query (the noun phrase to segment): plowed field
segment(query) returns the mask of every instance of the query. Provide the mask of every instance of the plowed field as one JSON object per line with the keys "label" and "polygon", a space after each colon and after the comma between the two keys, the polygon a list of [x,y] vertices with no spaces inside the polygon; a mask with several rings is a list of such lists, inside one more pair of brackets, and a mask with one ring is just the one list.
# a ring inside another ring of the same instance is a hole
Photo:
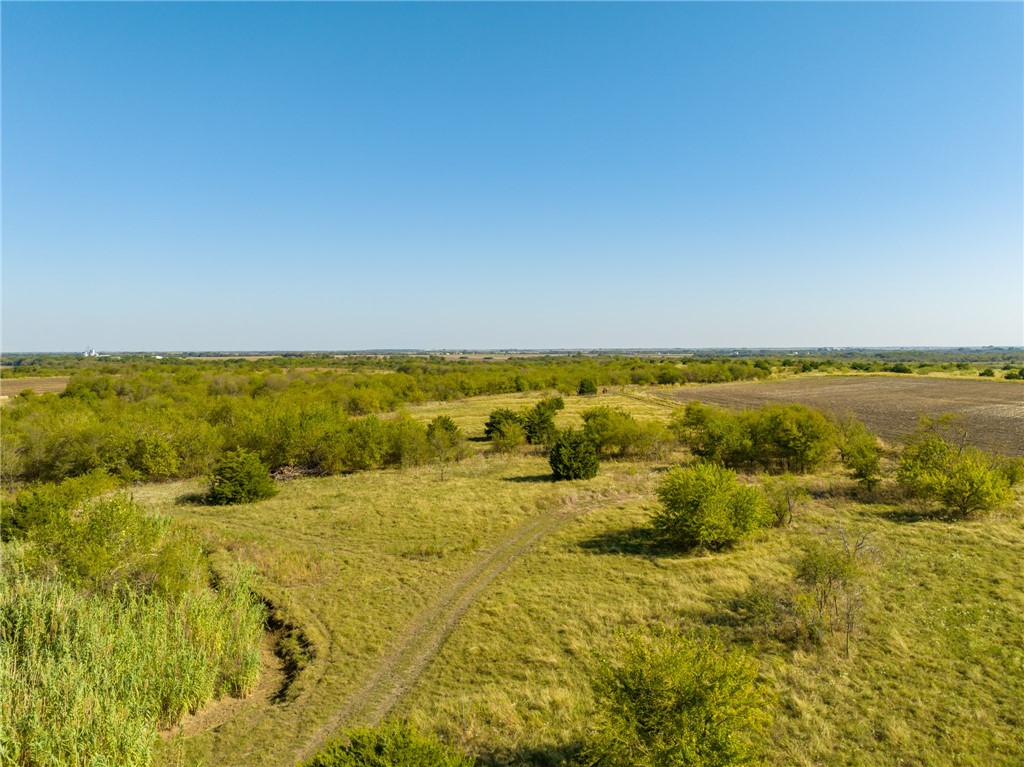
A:
{"label": "plowed field", "polygon": [[894,442],[913,432],[921,415],[958,414],[968,430],[967,441],[984,449],[1024,456],[1024,384],[997,381],[861,376],[852,377],[806,377],[764,382],[742,382],[685,387],[671,392],[659,391],[658,396],[683,403],[694,400],[736,409],[760,406],[769,403],[803,403],[837,415],[852,413],[886,441]]}

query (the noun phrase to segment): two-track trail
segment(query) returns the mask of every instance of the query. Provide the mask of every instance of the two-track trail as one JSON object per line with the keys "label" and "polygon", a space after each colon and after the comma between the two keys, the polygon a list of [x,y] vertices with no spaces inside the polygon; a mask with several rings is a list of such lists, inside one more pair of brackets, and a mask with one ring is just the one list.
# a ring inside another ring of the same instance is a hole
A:
{"label": "two-track trail", "polygon": [[570,519],[597,507],[642,497],[633,493],[592,499],[550,510],[525,521],[492,546],[487,553],[449,585],[433,604],[423,611],[398,637],[385,657],[367,672],[357,688],[333,713],[327,722],[302,743],[295,756],[295,761],[301,763],[310,758],[337,730],[348,725],[377,723],[388,714],[415,683],[436,655],[463,615],[484,590],[511,564],[541,538],[553,532]]}

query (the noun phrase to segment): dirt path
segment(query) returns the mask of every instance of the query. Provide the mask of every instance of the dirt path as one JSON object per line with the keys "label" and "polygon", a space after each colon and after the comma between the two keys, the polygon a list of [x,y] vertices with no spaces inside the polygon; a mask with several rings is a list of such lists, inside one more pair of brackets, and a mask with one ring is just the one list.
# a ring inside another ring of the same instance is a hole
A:
{"label": "dirt path", "polygon": [[476,599],[513,561],[523,554],[540,538],[552,532],[570,519],[596,506],[641,497],[631,496],[595,499],[598,503],[578,504],[551,511],[522,523],[494,546],[491,551],[449,586],[432,606],[419,615],[395,641],[387,656],[368,672],[357,688],[332,715],[329,720],[304,742],[295,755],[295,762],[301,763],[310,758],[340,727],[359,724],[374,725],[388,714],[415,683],[436,655],[461,618]]}

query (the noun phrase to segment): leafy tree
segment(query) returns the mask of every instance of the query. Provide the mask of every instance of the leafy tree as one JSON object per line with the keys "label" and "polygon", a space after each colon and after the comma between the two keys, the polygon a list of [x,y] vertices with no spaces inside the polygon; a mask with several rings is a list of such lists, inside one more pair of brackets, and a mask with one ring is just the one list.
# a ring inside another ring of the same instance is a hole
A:
{"label": "leafy tree", "polygon": [[876,437],[858,420],[851,418],[840,425],[840,453],[842,461],[853,477],[870,492],[882,478],[881,461],[881,451]]}
{"label": "leafy tree", "polygon": [[491,412],[487,422],[485,423],[484,430],[485,437],[492,439],[495,433],[500,431],[506,424],[515,423],[522,425],[522,416],[510,409],[506,408],[500,408]]}
{"label": "leafy tree", "polygon": [[493,452],[501,454],[513,453],[526,444],[526,435],[522,425],[516,420],[503,422],[500,427],[493,431],[491,436]]}
{"label": "leafy tree", "polygon": [[583,378],[580,382],[577,388],[577,394],[581,396],[590,396],[595,395],[599,392],[597,386],[593,379],[589,378]]}
{"label": "leafy tree", "polygon": [[793,475],[787,473],[771,479],[764,483],[764,487],[773,516],[775,526],[779,527],[791,525],[795,510],[810,497],[810,493],[802,486]]}
{"label": "leafy tree", "polygon": [[764,496],[758,489],[739,484],[735,472],[713,464],[702,462],[688,468],[675,468],[668,472],[659,485],[657,492],[661,506],[652,519],[655,530],[664,541],[680,548],[687,549],[699,546],[716,549],[730,546],[752,531],[769,523],[771,518]]}
{"label": "leafy tree", "polygon": [[900,458],[897,481],[907,492],[916,497],[938,501],[947,510],[961,517],[967,517],[997,508],[1012,499],[1011,482],[1012,476],[1004,470],[998,459],[972,447],[955,448],[936,433],[923,433],[906,445]]}
{"label": "leafy tree", "polygon": [[549,457],[549,461],[555,480],[590,479],[597,475],[599,464],[597,452],[593,444],[584,433],[569,428],[560,432],[551,449]]}
{"label": "leafy tree", "polygon": [[206,502],[215,505],[223,505],[249,503],[270,498],[278,492],[269,471],[256,454],[243,449],[227,452],[217,461],[212,474],[210,487],[206,497]]}
{"label": "leafy tree", "polygon": [[682,442],[688,445],[695,455],[708,461],[728,466],[739,466],[747,463],[752,449],[749,435],[742,422],[737,416],[722,409],[709,407],[695,401],[688,404],[682,414],[676,414],[670,426]]}
{"label": "leafy tree", "polygon": [[460,461],[466,456],[468,452],[465,439],[461,431],[451,417],[441,415],[434,418],[428,425],[426,435],[434,456],[440,468],[442,481],[444,478],[445,470],[448,464]]}
{"label": "leafy tree", "polygon": [[443,743],[435,736],[421,733],[411,723],[403,721],[390,721],[375,727],[364,727],[351,730],[339,741],[326,747],[307,763],[304,767],[472,767],[475,762],[472,758]]}
{"label": "leafy tree", "polygon": [[589,765],[605,767],[729,767],[756,763],[763,735],[769,723],[767,691],[757,681],[757,662],[742,650],[728,649],[714,636],[704,637],[664,629],[652,631],[634,630],[624,634],[615,653],[600,664],[593,683],[598,703],[597,734],[587,753]]}
{"label": "leafy tree", "polygon": [[527,442],[532,445],[551,445],[559,434],[554,421],[555,412],[564,408],[564,400],[560,397],[543,399],[524,413],[521,420],[526,436]]}

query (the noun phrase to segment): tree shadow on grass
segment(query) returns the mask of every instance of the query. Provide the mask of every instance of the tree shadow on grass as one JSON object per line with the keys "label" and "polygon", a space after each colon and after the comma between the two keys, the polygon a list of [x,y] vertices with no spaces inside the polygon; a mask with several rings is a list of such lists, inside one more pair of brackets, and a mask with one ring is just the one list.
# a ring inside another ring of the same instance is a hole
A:
{"label": "tree shadow on grass", "polygon": [[648,527],[636,526],[624,529],[606,531],[576,544],[580,548],[597,554],[616,555],[627,555],[648,557],[667,556],[678,556],[681,552],[677,549],[668,547],[655,536],[654,530]]}
{"label": "tree shadow on grass", "polygon": [[952,523],[957,521],[957,518],[934,511],[925,509],[903,508],[899,508],[890,510],[878,512],[878,516],[889,521],[900,524],[914,524],[924,522],[941,522]]}
{"label": "tree shadow on grass", "polygon": [[478,767],[576,767],[585,763],[583,758],[584,746],[582,742],[575,741],[567,744],[553,744],[531,747],[525,747],[483,753],[478,758],[477,763]]}
{"label": "tree shadow on grass", "polygon": [[515,477],[509,477],[503,478],[503,481],[509,482],[520,483],[554,482],[553,474],[545,474],[543,475],[534,475]]}

